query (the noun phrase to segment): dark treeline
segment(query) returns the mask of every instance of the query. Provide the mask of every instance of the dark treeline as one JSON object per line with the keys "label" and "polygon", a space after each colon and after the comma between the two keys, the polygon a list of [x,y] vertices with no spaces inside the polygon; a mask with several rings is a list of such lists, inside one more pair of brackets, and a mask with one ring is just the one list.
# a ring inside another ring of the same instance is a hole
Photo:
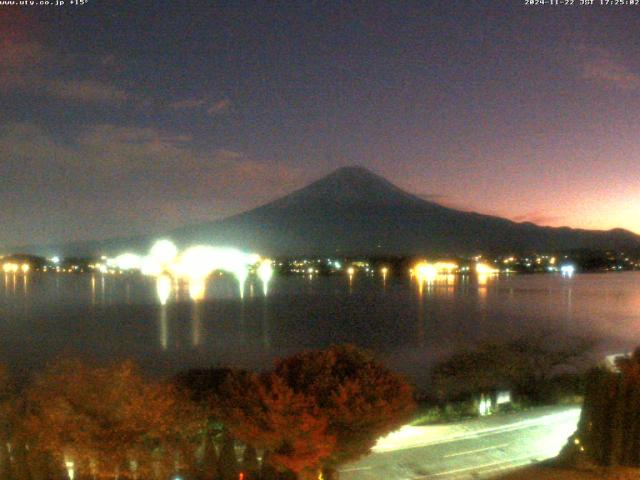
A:
{"label": "dark treeline", "polygon": [[514,400],[527,405],[538,405],[553,404],[570,395],[582,395],[585,386],[586,372],[592,361],[591,355],[597,340],[586,337],[560,337],[553,331],[539,331],[507,341],[487,341],[469,349],[462,350],[435,364],[431,371],[429,382],[431,390],[424,400],[438,406],[453,402],[467,401],[481,394],[489,395],[497,391],[506,390],[510,391]]}
{"label": "dark treeline", "polygon": [[617,466],[640,467],[640,348],[636,348],[632,355],[619,356],[614,363],[594,368],[589,371],[585,399],[577,431],[570,439],[563,452],[562,459],[570,463],[577,464],[589,463],[604,467]]}
{"label": "dark treeline", "polygon": [[[332,258],[339,260],[345,266],[365,261],[375,272],[384,267],[388,267],[390,276],[406,276],[410,269],[414,267],[417,262],[425,259],[454,261],[460,268],[467,267],[472,270],[478,258],[483,262],[489,263],[500,269],[508,267],[510,271],[518,273],[544,273],[549,272],[549,266],[548,259],[553,257],[557,262],[553,266],[557,267],[564,264],[572,265],[580,272],[628,271],[640,269],[640,251],[621,252],[585,249],[554,252],[545,254],[533,252],[523,253],[493,253],[481,255],[477,257],[465,257],[454,255],[431,254],[403,256],[380,255],[337,257]],[[331,263],[326,261],[326,257],[307,256],[309,257],[279,257],[276,262],[276,269],[280,275],[296,274],[296,262],[305,259],[316,269],[319,275],[343,274],[343,270],[333,268]],[[515,259],[507,264],[503,263],[504,259],[511,257]],[[536,261],[540,257],[544,262]]]}
{"label": "dark treeline", "polygon": [[128,361],[99,367],[76,359],[57,360],[33,376],[25,386],[19,388],[4,369],[0,370],[0,480],[31,480],[119,478],[167,479],[179,476],[184,479],[211,480],[253,479],[257,480],[337,478],[337,466],[368,453],[379,437],[400,426],[409,419],[414,407],[412,388],[401,377],[383,367],[368,353],[351,346],[336,346],[323,350],[307,351],[275,362],[273,369],[262,374],[232,369],[203,369],[187,371],[167,381],[153,381],[146,378]]}
{"label": "dark treeline", "polygon": [[[621,270],[640,270],[640,250],[621,251],[584,249],[576,249],[567,251],[546,252],[545,258],[556,257],[559,263],[573,264],[580,272],[591,272]],[[390,275],[403,276],[419,261],[425,259],[444,259],[455,262],[461,267],[473,267],[476,257],[462,256],[454,254],[439,254],[426,252],[422,255],[367,255],[363,256],[353,255],[346,256],[338,255],[331,257],[346,266],[356,262],[366,262],[375,270],[385,267],[389,268]],[[80,273],[95,270],[94,265],[103,261],[98,257],[63,257],[56,265],[44,257],[26,254],[12,254],[1,257],[3,262],[27,263],[34,270],[59,267],[66,269],[73,267],[73,271]],[[528,252],[485,252],[481,257],[483,261],[493,263],[498,267],[505,267],[501,260],[511,256],[517,260],[508,264],[509,270],[520,273],[531,273],[548,272],[546,263],[538,263],[534,260],[544,253],[530,251]],[[278,273],[284,275],[296,273],[293,264],[303,258],[321,275],[329,275],[344,272],[333,267],[325,256],[310,255],[293,257],[277,257],[275,264]]]}

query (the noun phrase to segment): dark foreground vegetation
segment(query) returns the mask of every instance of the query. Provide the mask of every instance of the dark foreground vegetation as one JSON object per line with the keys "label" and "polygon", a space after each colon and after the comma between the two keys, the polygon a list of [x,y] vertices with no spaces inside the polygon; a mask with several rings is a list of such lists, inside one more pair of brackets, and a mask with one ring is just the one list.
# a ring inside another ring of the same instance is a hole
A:
{"label": "dark foreground vegetation", "polygon": [[[420,414],[414,415],[414,392],[404,379],[377,363],[370,354],[352,346],[336,346],[323,350],[308,351],[276,361],[272,369],[261,374],[228,368],[197,369],[186,371],[167,381],[155,381],[144,377],[130,361],[100,367],[75,359],[63,359],[54,362],[18,386],[5,370],[0,369],[0,480],[90,479],[105,478],[224,480],[336,479],[338,466],[367,454],[378,438],[408,422],[431,423],[478,415],[478,398],[494,398],[499,391],[510,391],[511,397],[507,405],[492,405],[493,411],[562,402],[582,395],[589,384],[586,411],[593,413],[581,425],[622,424],[629,400],[635,409],[637,392],[626,381],[600,369],[584,374],[594,342],[579,338],[557,339],[550,331],[499,343],[488,342],[457,353],[434,366],[429,377],[430,392],[420,395]],[[598,442],[639,437],[640,427],[622,433],[580,434],[594,451],[604,451]],[[626,377],[640,378],[640,356],[636,355],[627,363],[619,364]],[[616,401],[593,397],[599,390],[622,392]],[[612,417],[602,414],[604,401],[614,402],[606,408],[617,413]]]}
{"label": "dark foreground vegetation", "polygon": [[573,463],[589,462],[599,466],[617,466],[640,467],[640,347],[630,356],[621,356],[612,364],[592,369],[589,373],[585,399],[578,428],[571,440],[563,456]]}
{"label": "dark foreground vegetation", "polygon": [[[473,348],[463,350],[436,364],[432,370],[429,379],[430,390],[420,398],[420,414],[416,419],[416,423],[424,423],[455,420],[479,414],[479,398],[485,398],[492,404],[490,410],[495,411],[499,409],[509,410],[533,406],[580,402],[584,393],[587,369],[590,364],[595,341],[588,338],[559,336],[547,330],[505,342],[485,342]],[[509,401],[497,406],[497,397],[501,392],[509,392]]]}
{"label": "dark foreground vegetation", "polygon": [[640,478],[640,347],[631,356],[621,355],[612,362],[605,362],[600,366],[590,369],[586,376],[586,387],[581,416],[576,432],[569,438],[567,444],[558,457],[542,464],[504,475],[503,480],[628,480]]}
{"label": "dark foreground vegetation", "polygon": [[231,480],[337,478],[336,466],[367,454],[378,438],[408,421],[414,406],[412,390],[402,378],[384,368],[367,353],[350,346],[335,346],[325,350],[304,352],[276,362],[272,370],[260,374],[230,369],[209,369],[188,371],[167,382],[150,381],[142,376],[131,362],[125,362],[109,366],[92,366],[78,360],[58,360],[33,377],[27,386],[18,389],[4,370],[0,374],[0,480],[98,479],[103,478]]}

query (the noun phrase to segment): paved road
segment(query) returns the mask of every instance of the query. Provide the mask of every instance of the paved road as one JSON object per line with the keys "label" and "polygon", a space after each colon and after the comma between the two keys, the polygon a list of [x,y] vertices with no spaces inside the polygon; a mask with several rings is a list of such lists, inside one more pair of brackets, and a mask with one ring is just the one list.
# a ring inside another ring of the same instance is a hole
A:
{"label": "paved road", "polygon": [[575,431],[580,412],[578,407],[549,407],[522,413],[487,417],[446,426],[406,427],[379,441],[372,454],[356,463],[344,466],[340,472],[341,480],[404,480],[435,479],[439,480],[487,478],[509,469],[556,456],[570,435]]}

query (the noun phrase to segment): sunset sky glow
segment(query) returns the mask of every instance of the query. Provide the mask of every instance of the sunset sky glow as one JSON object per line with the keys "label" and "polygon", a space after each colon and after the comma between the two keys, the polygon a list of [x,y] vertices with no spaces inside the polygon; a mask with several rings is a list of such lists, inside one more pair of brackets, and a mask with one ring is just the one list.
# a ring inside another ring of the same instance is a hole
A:
{"label": "sunset sky glow", "polygon": [[224,217],[272,200],[345,165],[362,165],[423,198],[457,208],[547,225],[605,229],[620,227],[640,233],[640,7],[525,6],[523,1],[435,2],[281,2],[112,2],[93,0],[80,7],[0,7],[0,246],[80,240],[165,231],[174,227]]}

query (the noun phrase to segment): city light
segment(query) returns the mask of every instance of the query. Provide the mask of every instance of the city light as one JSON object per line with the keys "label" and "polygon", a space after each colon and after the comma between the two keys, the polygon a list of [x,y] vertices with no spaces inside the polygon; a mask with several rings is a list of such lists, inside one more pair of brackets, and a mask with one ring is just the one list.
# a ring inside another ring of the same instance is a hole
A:
{"label": "city light", "polygon": [[239,285],[239,289],[240,297],[243,298],[244,296],[244,288],[246,280],[248,276],[248,269],[246,265],[238,264],[232,272],[235,276],[237,280]]}
{"label": "city light", "polygon": [[383,285],[386,287],[387,276],[388,274],[389,268],[385,266],[380,269],[383,281]]}
{"label": "city light", "polygon": [[75,465],[73,461],[68,459],[65,459],[65,465],[69,479],[70,480],[74,480],[75,476]]}
{"label": "city light", "polygon": [[493,267],[486,263],[482,263],[478,262],[480,263],[476,263],[475,268],[477,274],[480,275],[486,275],[499,273],[499,269]]}
{"label": "city light", "polygon": [[453,262],[443,261],[432,263],[425,261],[420,261],[414,265],[410,272],[411,277],[415,276],[419,283],[433,283],[440,277],[448,282],[449,282],[452,274],[460,269],[458,264]]}
{"label": "city light", "polygon": [[144,275],[156,276],[168,270],[170,265],[174,260],[177,255],[177,248],[170,240],[160,240],[153,245],[149,253],[141,262],[141,270]]}
{"label": "city light", "polygon": [[131,270],[140,270],[142,267],[143,260],[141,256],[131,253],[124,253],[109,261],[107,265],[112,266],[124,271]]}
{"label": "city light", "polygon": [[19,269],[19,265],[15,263],[9,262],[3,264],[3,271],[6,273],[16,273]]}
{"label": "city light", "polygon": [[178,252],[177,248],[174,243],[168,240],[158,240],[152,247],[148,255],[161,263],[170,263],[176,256]]}
{"label": "city light", "polygon": [[197,301],[204,299],[206,291],[206,287],[204,279],[193,279],[189,281],[189,295],[192,300]]}
{"label": "city light", "polygon": [[263,260],[260,264],[257,270],[258,277],[259,277],[263,284],[263,291],[266,296],[268,289],[268,284],[271,279],[273,275],[273,268],[271,260]]}
{"label": "city light", "polygon": [[575,271],[575,267],[572,265],[567,265],[562,265],[560,268],[561,274],[564,276],[569,277],[573,276],[573,275]]}
{"label": "city light", "polygon": [[111,259],[104,258],[105,263],[93,266],[103,273],[118,273],[123,271],[136,270],[145,275],[158,278],[158,295],[163,303],[169,298],[170,284],[164,277],[171,279],[175,282],[183,281],[188,282],[190,298],[197,300],[204,298],[206,290],[206,281],[213,272],[220,271],[232,274],[238,280],[240,297],[244,296],[244,286],[251,269],[255,268],[255,272],[262,282],[265,294],[274,271],[271,260],[262,259],[258,254],[244,252],[233,248],[204,245],[198,245],[192,246],[183,251],[179,251],[175,244],[168,240],[160,240],[154,244],[146,256],[142,256],[128,252]]}
{"label": "city light", "polygon": [[415,275],[420,283],[425,283],[423,282],[432,283],[436,279],[438,272],[435,265],[429,263],[425,261],[416,264],[414,268]]}
{"label": "city light", "polygon": [[451,262],[436,262],[434,265],[438,273],[452,273],[458,270],[459,267],[457,263]]}
{"label": "city light", "polygon": [[156,289],[157,295],[161,305],[166,305],[171,293],[172,287],[172,282],[171,278],[167,275],[159,275],[156,280]]}

